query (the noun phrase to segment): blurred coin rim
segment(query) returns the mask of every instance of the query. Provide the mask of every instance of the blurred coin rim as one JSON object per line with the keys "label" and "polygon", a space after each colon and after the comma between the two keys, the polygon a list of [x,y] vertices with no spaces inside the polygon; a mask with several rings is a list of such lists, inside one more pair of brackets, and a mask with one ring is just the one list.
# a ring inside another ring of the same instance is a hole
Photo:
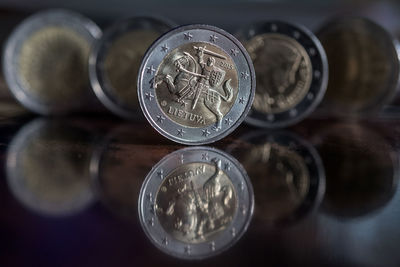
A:
{"label": "blurred coin rim", "polygon": [[[133,17],[121,20],[113,24],[104,31],[102,37],[96,41],[90,54],[89,59],[89,76],[93,91],[101,103],[112,112],[117,115],[127,119],[138,119],[143,117],[138,101],[138,106],[136,110],[118,103],[113,96],[110,95],[109,91],[113,91],[115,89],[110,85],[104,82],[107,75],[102,68],[102,64],[103,64],[110,47],[118,38],[136,30],[146,29],[159,31],[160,36],[166,32],[162,32],[157,28],[165,27],[169,30],[177,26],[175,23],[164,18],[153,16],[143,16]],[[137,73],[132,73],[132,75],[137,75]],[[138,40],[139,43],[142,40]]]}
{"label": "blurred coin rim", "polygon": [[331,30],[342,25],[348,27],[353,23],[357,23],[361,22],[369,26],[368,30],[373,28],[381,33],[382,36],[385,36],[387,41],[393,45],[390,49],[392,50],[394,56],[393,61],[395,64],[396,73],[398,73],[397,77],[391,81],[389,90],[386,90],[385,94],[381,95],[380,99],[358,110],[353,110],[345,106],[337,106],[337,104],[330,101],[326,98],[324,99],[323,106],[331,107],[335,108],[334,113],[339,115],[348,116],[356,116],[365,114],[366,115],[379,111],[385,105],[394,100],[400,90],[400,43],[396,37],[395,37],[381,25],[373,20],[365,17],[349,16],[350,17],[333,18],[324,23],[316,32],[316,34],[321,41],[322,44],[323,40],[323,35],[328,33]]}
{"label": "blurred coin rim", "polygon": [[2,65],[5,79],[10,90],[15,99],[28,109],[34,112],[44,115],[64,114],[79,107],[89,99],[92,93],[90,87],[89,76],[87,83],[87,91],[83,97],[74,101],[53,104],[47,103],[41,103],[39,99],[29,94],[30,89],[25,87],[20,76],[18,65],[21,49],[25,41],[37,31],[54,25],[64,27],[72,30],[88,41],[89,45],[92,45],[96,39],[100,38],[102,33],[100,28],[94,22],[80,14],[72,11],[61,9],[51,9],[39,12],[30,16],[17,25],[5,43],[3,49],[3,56]]}

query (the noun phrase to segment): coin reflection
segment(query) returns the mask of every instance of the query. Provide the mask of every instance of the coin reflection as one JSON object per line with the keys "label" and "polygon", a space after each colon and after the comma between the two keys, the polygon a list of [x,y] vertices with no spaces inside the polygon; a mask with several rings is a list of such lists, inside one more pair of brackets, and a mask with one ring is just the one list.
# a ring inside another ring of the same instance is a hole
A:
{"label": "coin reflection", "polygon": [[41,119],[36,119],[23,127],[12,140],[7,154],[6,169],[8,186],[13,195],[27,208],[39,214],[58,217],[75,214],[89,206],[94,201],[94,195],[92,191],[89,172],[89,168],[91,149],[90,145],[91,137],[89,133],[66,122]]}
{"label": "coin reflection", "polygon": [[316,135],[315,141],[325,166],[327,179],[326,184],[327,188],[322,207],[325,212],[339,218],[353,218],[367,215],[384,207],[391,199],[394,193],[398,178],[398,157],[389,144],[379,133],[370,128],[359,124],[339,123],[327,128]]}
{"label": "coin reflection", "polygon": [[[174,237],[183,242],[190,243],[198,243],[213,239],[218,232],[224,230],[232,221],[234,212],[237,208],[237,196],[231,181],[221,169],[221,160],[213,164],[191,163],[183,165],[179,167],[169,174],[161,185],[156,198],[156,211],[162,227]],[[183,183],[178,180],[186,179],[189,181]]]}
{"label": "coin reflection", "polygon": [[146,128],[144,127],[138,132],[139,124],[125,123],[117,126],[113,129],[101,140],[97,144],[91,160],[91,175],[94,182],[95,191],[101,202],[107,209],[120,218],[131,221],[137,221],[137,200],[142,182],[155,163],[162,157],[175,150],[178,146],[172,146],[162,145],[164,140],[159,137],[150,127]]}
{"label": "coin reflection", "polygon": [[139,210],[142,226],[152,242],[164,252],[182,258],[205,258],[219,253],[234,244],[246,230],[252,215],[253,207],[253,194],[252,187],[244,170],[237,161],[227,154],[219,150],[203,147],[180,149],[168,155],[153,167],[142,186],[139,201]]}
{"label": "coin reflection", "polygon": [[256,216],[261,222],[272,225],[279,225],[291,223],[299,220],[311,212],[320,204],[325,188],[325,178],[324,169],[320,157],[310,143],[293,134],[284,132],[278,132],[272,133],[263,131],[259,131],[243,136],[241,139],[242,144],[231,151],[236,156],[246,169],[255,186],[256,206]]}

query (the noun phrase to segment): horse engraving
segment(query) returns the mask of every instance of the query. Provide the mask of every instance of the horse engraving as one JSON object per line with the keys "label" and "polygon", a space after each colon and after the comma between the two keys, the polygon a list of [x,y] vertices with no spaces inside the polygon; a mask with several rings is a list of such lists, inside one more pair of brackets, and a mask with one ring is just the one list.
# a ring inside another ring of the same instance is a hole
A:
{"label": "horse engraving", "polygon": [[165,82],[170,93],[174,96],[174,100],[179,103],[185,104],[185,100],[191,100],[191,110],[195,109],[197,105],[201,103],[211,112],[215,115],[216,119],[215,130],[221,129],[223,114],[220,109],[222,101],[231,102],[233,97],[233,90],[230,84],[231,79],[224,80],[226,72],[215,65],[217,58],[224,60],[228,59],[224,56],[206,49],[206,46],[201,47],[192,46],[196,51],[197,61],[189,52],[184,52],[173,62],[177,73],[175,77],[168,75],[156,75],[154,79],[154,88],[156,88],[161,84]]}

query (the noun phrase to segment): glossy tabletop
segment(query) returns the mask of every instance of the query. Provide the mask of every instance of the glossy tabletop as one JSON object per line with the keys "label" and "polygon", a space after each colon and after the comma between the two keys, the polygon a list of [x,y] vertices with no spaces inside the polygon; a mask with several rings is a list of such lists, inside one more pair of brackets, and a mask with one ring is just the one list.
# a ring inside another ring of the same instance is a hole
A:
{"label": "glossy tabletop", "polygon": [[99,114],[52,119],[19,114],[3,116],[0,123],[1,133],[1,165],[0,198],[2,205],[0,216],[0,266],[185,266],[189,264],[197,266],[322,266],[398,266],[400,259],[398,248],[400,240],[400,196],[398,191],[400,119],[395,113],[358,121],[312,118],[284,131],[265,131],[242,124],[233,134],[209,146],[220,150],[237,159],[247,172],[254,190],[255,208],[248,228],[234,245],[217,255],[201,260],[183,260],[164,253],[153,244],[143,230],[138,214],[139,193],[146,176],[155,164],[171,153],[185,147],[167,140],[143,121],[132,122],[122,121],[108,115]]}

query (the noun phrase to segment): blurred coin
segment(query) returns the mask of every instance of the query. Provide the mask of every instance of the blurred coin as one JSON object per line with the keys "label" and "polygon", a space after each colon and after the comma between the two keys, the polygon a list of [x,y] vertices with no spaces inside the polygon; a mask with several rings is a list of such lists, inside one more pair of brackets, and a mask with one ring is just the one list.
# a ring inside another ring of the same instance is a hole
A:
{"label": "blurred coin", "polygon": [[318,207],[322,200],[325,190],[325,174],[323,165],[320,157],[314,147],[307,141],[292,133],[284,132],[276,132],[272,133],[263,131],[257,131],[245,135],[239,139],[240,145],[236,147],[235,145],[231,146],[230,151],[242,164],[247,171],[255,189],[255,217],[265,224],[280,225],[284,225],[296,222],[308,215]]}
{"label": "blurred coin", "polygon": [[36,119],[23,127],[12,140],[7,151],[6,168],[8,186],[13,195],[27,208],[37,213],[49,216],[65,216],[74,214],[88,207],[94,200],[89,170],[90,157],[92,148],[91,144],[92,138],[89,133],[68,123],[42,119]]}
{"label": "blurred coin", "polygon": [[343,18],[332,21],[324,26],[318,31],[317,35],[321,41],[326,51],[330,68],[330,78],[324,104],[327,109],[336,113],[345,115],[370,113],[379,110],[382,106],[391,102],[398,91],[399,77],[400,73],[399,60],[399,43],[388,32],[379,25],[365,18]]}
{"label": "blurred coin", "polygon": [[154,40],[171,28],[174,24],[162,20],[146,17],[136,17],[118,22],[104,32],[103,36],[96,44],[91,54],[89,62],[89,72],[92,86],[99,100],[109,109],[116,114],[123,117],[133,119],[142,117],[137,97],[137,75],[143,55]]}
{"label": "blurred coin", "polygon": [[318,39],[308,30],[302,26],[276,21],[271,21],[252,25],[243,29],[238,35],[249,53],[254,65],[257,77],[257,89],[252,109],[246,121],[253,125],[268,128],[277,128],[292,125],[300,121],[310,114],[322,100],[326,89],[328,77],[328,66],[325,53]]}
{"label": "blurred coin", "polygon": [[166,253],[180,258],[195,259],[210,257],[221,252],[236,243],[246,230],[251,218],[253,210],[253,193],[252,186],[245,171],[237,161],[222,151],[204,147],[196,147],[178,150],[166,156],[157,164],[153,168],[146,178],[142,186],[139,199],[139,215],[143,229],[153,244]]}
{"label": "blurred coin", "polygon": [[50,10],[38,13],[28,18],[16,27],[6,43],[3,56],[3,69],[7,83],[13,94],[20,103],[32,111],[46,115],[66,113],[81,108],[89,103],[94,98],[90,88],[88,72],[88,58],[92,43],[101,36],[101,31],[98,26],[88,19],[71,11],[59,10]]}
{"label": "blurred coin", "polygon": [[176,142],[186,144],[202,144],[214,142],[224,137],[234,130],[244,119],[250,108],[253,100],[255,87],[255,75],[251,60],[243,46],[230,34],[213,26],[201,25],[187,25],[175,29],[163,35],[148,50],[144,58],[139,72],[138,87],[139,101],[145,116],[154,128],[166,137]]}

